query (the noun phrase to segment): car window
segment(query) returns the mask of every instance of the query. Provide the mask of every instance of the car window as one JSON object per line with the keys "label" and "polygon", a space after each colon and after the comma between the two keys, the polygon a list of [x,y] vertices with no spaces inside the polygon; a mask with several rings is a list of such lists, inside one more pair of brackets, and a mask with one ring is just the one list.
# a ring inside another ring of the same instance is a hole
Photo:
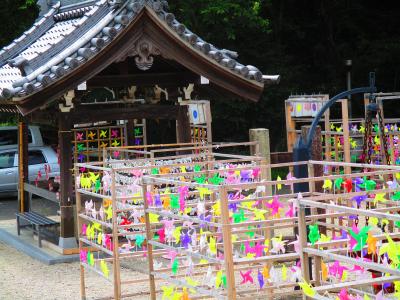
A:
{"label": "car window", "polygon": [[[11,129],[7,130],[0,130],[0,146],[2,146],[13,145],[18,144],[18,130],[16,129]],[[31,130],[28,130],[28,142],[31,143],[32,143],[32,137]]]}
{"label": "car window", "polygon": [[29,165],[44,164],[46,163],[46,160],[42,152],[42,151],[37,150],[35,151],[29,151],[29,156],[28,161]]}
{"label": "car window", "polygon": [[0,156],[0,169],[9,168],[13,167],[14,165],[15,152],[8,152],[4,153],[1,153]]}

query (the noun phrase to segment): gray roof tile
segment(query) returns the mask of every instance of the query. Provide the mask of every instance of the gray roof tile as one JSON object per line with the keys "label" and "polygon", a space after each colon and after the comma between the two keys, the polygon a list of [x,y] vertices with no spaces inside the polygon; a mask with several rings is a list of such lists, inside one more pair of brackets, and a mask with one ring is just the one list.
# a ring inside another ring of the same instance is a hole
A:
{"label": "gray roof tile", "polygon": [[[213,59],[223,67],[227,68],[241,76],[251,80],[262,82],[263,78],[262,73],[256,68],[252,66],[245,66],[236,61],[237,53],[225,49],[221,50],[204,41],[175,19],[174,15],[167,11],[168,5],[167,1],[145,0],[128,0],[116,1],[100,0],[96,2],[91,1],[85,6],[81,3],[69,5],[67,9],[57,5],[33,25],[34,26],[0,52],[0,100],[14,96],[23,97],[45,87],[80,65],[86,60],[97,54],[104,47],[134,19],[138,12],[146,6],[154,10],[161,20],[175,31],[177,35],[191,47]],[[22,69],[10,66],[7,62],[18,57],[25,60]]]}

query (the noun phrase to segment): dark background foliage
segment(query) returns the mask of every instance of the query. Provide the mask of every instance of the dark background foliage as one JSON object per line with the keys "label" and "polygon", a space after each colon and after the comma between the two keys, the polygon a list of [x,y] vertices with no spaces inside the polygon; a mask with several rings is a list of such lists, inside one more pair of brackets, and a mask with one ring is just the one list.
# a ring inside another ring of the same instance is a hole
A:
{"label": "dark background foliage", "polygon": [[[239,51],[241,62],[257,66],[266,74],[280,74],[282,78],[280,85],[267,87],[259,103],[251,103],[229,99],[213,99],[213,128],[215,140],[248,140],[248,129],[258,127],[270,128],[273,150],[285,150],[284,100],[291,94],[306,93],[328,93],[332,96],[346,89],[344,59],[353,59],[352,79],[354,87],[367,85],[369,71],[376,71],[378,90],[389,92],[400,90],[400,20],[396,1],[383,0],[377,1],[365,0],[198,0],[169,0],[170,9],[183,23],[200,36],[219,47]],[[31,25],[37,14],[34,0],[3,0],[0,10],[0,47],[5,45]],[[360,103],[357,99],[353,103],[353,114],[362,116],[362,109]],[[400,110],[394,101],[388,114],[398,115]]]}

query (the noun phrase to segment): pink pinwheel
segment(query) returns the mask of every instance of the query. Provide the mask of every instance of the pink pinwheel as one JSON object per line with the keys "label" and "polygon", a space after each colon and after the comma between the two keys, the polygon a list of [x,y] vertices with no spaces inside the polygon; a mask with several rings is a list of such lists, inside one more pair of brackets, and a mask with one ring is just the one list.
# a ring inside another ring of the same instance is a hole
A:
{"label": "pink pinwheel", "polygon": [[82,227],[81,232],[83,236],[86,236],[87,226],[85,223],[81,225],[83,226]]}
{"label": "pink pinwheel", "polygon": [[290,203],[289,205],[289,209],[285,214],[286,217],[293,218],[295,214],[294,203]]}
{"label": "pink pinwheel", "polygon": [[[291,172],[289,172],[286,177],[286,180],[296,180],[297,178],[293,176]],[[286,185],[290,186],[290,187],[293,192],[293,183],[290,183]]]}
{"label": "pink pinwheel", "polygon": [[300,252],[300,246],[299,237],[300,236],[296,235],[296,240],[290,243],[287,244],[289,245],[293,245],[294,247],[294,251],[299,254]]}
{"label": "pink pinwheel", "polygon": [[279,196],[274,196],[272,201],[270,202],[272,203],[266,203],[266,206],[271,209],[271,215],[274,216],[278,214],[279,213],[279,209],[284,207],[283,206],[282,203],[279,202],[278,197]]}
{"label": "pink pinwheel", "polygon": [[118,136],[118,130],[112,130],[111,133],[111,137],[113,138],[117,138]]}
{"label": "pink pinwheel", "polygon": [[177,252],[173,250],[169,250],[166,256],[163,256],[165,257],[163,258],[170,259],[170,268],[172,265],[172,263],[175,259],[178,254]]}
{"label": "pink pinwheel", "polygon": [[161,243],[165,243],[165,230],[166,229],[162,228],[158,230],[157,233],[159,237],[159,242]]}
{"label": "pink pinwheel", "polygon": [[343,288],[340,291],[340,293],[338,295],[339,300],[351,300],[351,299],[347,291],[347,289]]}
{"label": "pink pinwheel", "polygon": [[258,178],[260,174],[260,168],[254,168],[252,172],[254,173],[252,174],[254,179]]}
{"label": "pink pinwheel", "polygon": [[89,200],[91,201],[85,201],[85,211],[86,215],[89,215],[89,212],[90,214],[94,206],[93,200]]}
{"label": "pink pinwheel", "polygon": [[83,133],[77,133],[76,136],[76,140],[79,141],[83,140]]}
{"label": "pink pinwheel", "polygon": [[81,250],[80,253],[80,261],[86,263],[87,261],[87,256],[88,252],[85,250]]}
{"label": "pink pinwheel", "polygon": [[357,272],[362,273],[366,270],[364,268],[360,266],[355,265],[354,264],[353,269],[349,270],[349,272]]}
{"label": "pink pinwheel", "polygon": [[236,184],[240,183],[240,179],[235,176],[235,174],[229,174],[228,176],[227,174],[226,183],[229,184]]}
{"label": "pink pinwheel", "polygon": [[131,174],[136,177],[141,177],[143,175],[143,171],[141,170],[133,169],[132,171],[131,169]]}
{"label": "pink pinwheel", "polygon": [[151,193],[150,192],[146,192],[146,197],[147,203],[149,206],[153,206],[153,198]]}
{"label": "pink pinwheel", "polygon": [[246,284],[244,283],[248,282],[252,284],[254,283],[253,279],[251,275],[252,270],[248,270],[248,271],[244,273],[241,270],[240,272],[241,278],[242,276],[242,280],[241,284]]}
{"label": "pink pinwheel", "polygon": [[340,265],[339,261],[335,261],[332,265],[329,266],[329,274],[336,277],[342,278],[343,274],[344,271],[349,269],[347,267],[343,266]]}

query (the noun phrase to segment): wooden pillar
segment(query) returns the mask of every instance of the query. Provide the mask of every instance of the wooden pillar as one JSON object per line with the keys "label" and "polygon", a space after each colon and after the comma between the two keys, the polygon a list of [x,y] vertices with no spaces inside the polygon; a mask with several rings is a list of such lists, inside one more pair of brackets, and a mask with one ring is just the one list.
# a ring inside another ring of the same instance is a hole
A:
{"label": "wooden pillar", "polygon": [[287,140],[287,151],[292,153],[294,145],[296,141],[296,134],[295,130],[296,124],[291,115],[291,110],[290,108],[291,104],[288,100],[286,101],[285,102],[285,112],[286,120]]}
{"label": "wooden pillar", "polygon": [[60,193],[59,193],[61,220],[59,246],[63,248],[72,248],[76,247],[76,240],[74,236],[74,212],[73,205],[74,199],[73,195],[72,158],[72,139],[73,141],[72,125],[68,118],[68,114],[59,114],[59,132],[58,136],[59,142],[60,178]]}
{"label": "wooden pillar", "polygon": [[[146,228],[147,253],[147,257],[149,272],[150,296],[150,300],[156,300],[157,293],[156,290],[154,271],[153,250],[153,246],[150,242],[153,238],[152,230],[148,209],[148,202],[144,201],[145,220]],[[144,179],[142,185],[142,194],[145,195],[148,191],[148,186]]]}
{"label": "wooden pillar", "polygon": [[[349,123],[348,99],[342,99],[341,102],[342,108],[343,136],[344,142],[343,146],[344,154],[344,160],[346,163],[350,163],[351,161],[350,146]],[[351,173],[351,168],[349,167],[345,167],[345,171],[346,175]]]}
{"label": "wooden pillar", "polygon": [[232,240],[232,234],[230,224],[229,212],[228,203],[228,198],[227,191],[225,187],[220,187],[219,191],[220,195],[221,207],[222,234],[223,236],[224,252],[225,272],[227,280],[227,294],[229,300],[236,300],[237,296],[236,293],[235,274],[233,257]]}
{"label": "wooden pillar", "polygon": [[[255,146],[250,147],[250,155],[258,155],[264,157],[264,164],[269,165],[271,164],[270,145],[269,129],[259,128],[257,129],[249,129],[249,136],[250,142],[258,142],[258,147],[253,147]],[[269,181],[271,180],[271,169],[269,166],[266,170],[265,179]],[[272,195],[272,187],[267,185],[266,190],[267,195]]]}
{"label": "wooden pillar", "polygon": [[[381,132],[380,135],[380,145],[381,145],[380,149],[380,153],[382,160],[381,164],[382,163],[384,165],[388,165],[390,162],[387,161],[384,149],[384,140],[385,132]],[[377,104],[381,114],[382,120],[382,125],[385,130],[385,122],[383,106],[383,100],[378,98]],[[376,116],[377,118],[378,120],[378,116]],[[388,142],[388,146],[390,145]],[[393,153],[393,149],[392,147],[392,151]],[[379,124],[378,125],[379,127]]]}
{"label": "wooden pillar", "polygon": [[[323,152],[321,139],[322,135],[321,131],[321,127],[318,125],[316,128],[314,136],[311,147],[311,160],[321,161],[323,160],[323,156],[322,152]],[[321,165],[316,165],[313,167],[314,171],[314,175],[318,177],[323,175],[323,166]],[[302,126],[301,129],[301,133],[303,140],[304,138],[305,141],[311,126],[307,125],[308,126]],[[322,187],[323,183],[321,182],[316,182],[315,185],[315,191],[319,192],[322,191]]]}
{"label": "wooden pillar", "polygon": [[29,129],[27,124],[25,121],[21,120],[18,125],[18,171],[19,177],[18,186],[18,190],[19,212],[30,212],[30,204],[29,193],[24,190],[24,183],[27,183],[29,181],[28,152],[28,142],[29,144],[28,135],[28,131]]}
{"label": "wooden pillar", "polygon": [[328,108],[324,115],[324,120],[325,134],[324,139],[325,137],[325,160],[327,161],[331,161],[331,135],[329,134],[330,128],[330,111]]}
{"label": "wooden pillar", "polygon": [[191,141],[190,123],[188,111],[188,106],[186,105],[181,105],[183,106],[179,106],[179,110],[178,117],[176,121],[176,129],[177,143],[190,143]]}
{"label": "wooden pillar", "polygon": [[129,146],[135,146],[135,142],[134,129],[134,121],[135,120],[131,119],[127,121],[126,126],[126,132],[125,132],[127,144]]}
{"label": "wooden pillar", "polygon": [[[303,251],[304,248],[307,247],[307,237],[306,222],[305,217],[306,215],[304,206],[299,204],[299,202],[297,199],[297,206],[299,210],[298,213],[298,220],[299,242],[299,251],[301,266],[302,275],[304,280],[308,283],[310,282],[310,271],[309,258],[308,254]],[[307,299],[307,298],[303,293],[303,300]]]}

